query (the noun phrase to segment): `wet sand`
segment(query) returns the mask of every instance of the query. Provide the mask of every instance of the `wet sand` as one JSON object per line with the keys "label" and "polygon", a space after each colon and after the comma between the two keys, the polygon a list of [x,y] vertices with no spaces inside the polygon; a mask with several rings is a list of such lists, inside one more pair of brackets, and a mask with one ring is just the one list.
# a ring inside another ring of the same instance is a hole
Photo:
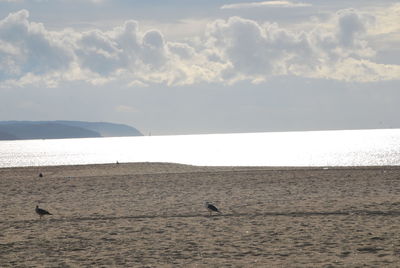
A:
{"label": "wet sand", "polygon": [[[242,267],[400,267],[400,167],[330,168],[263,168],[199,167],[171,164],[140,163],[126,164],[49,167],[9,168],[0,169],[0,267]],[[219,207],[223,214],[210,216],[203,206],[203,201],[209,201]],[[40,219],[33,208],[38,205],[54,214]]]}

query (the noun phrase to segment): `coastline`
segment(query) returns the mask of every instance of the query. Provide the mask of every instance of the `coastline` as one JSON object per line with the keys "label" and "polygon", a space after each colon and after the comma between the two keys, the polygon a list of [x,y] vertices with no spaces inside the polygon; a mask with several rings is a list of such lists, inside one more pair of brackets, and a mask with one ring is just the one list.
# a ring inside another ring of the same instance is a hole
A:
{"label": "coastline", "polygon": [[[298,267],[375,266],[396,267],[400,260],[400,166],[339,167],[204,167],[163,163],[123,163],[69,166],[0,168],[0,202],[4,216],[0,221],[0,263],[1,267],[26,266],[164,266],[206,267],[237,266],[260,267]],[[212,202],[221,210],[223,214],[209,217],[203,205],[204,200]],[[37,203],[54,214],[40,220],[33,210]]]}

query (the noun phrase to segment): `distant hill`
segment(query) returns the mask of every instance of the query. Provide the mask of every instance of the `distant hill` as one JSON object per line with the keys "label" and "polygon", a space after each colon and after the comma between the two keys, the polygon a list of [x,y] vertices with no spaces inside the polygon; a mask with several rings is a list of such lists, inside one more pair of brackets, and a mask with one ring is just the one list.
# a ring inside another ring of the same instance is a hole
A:
{"label": "distant hill", "polygon": [[65,121],[0,121],[0,140],[11,140],[34,139],[51,139],[74,138],[105,137],[137,136],[142,136],[142,134],[136,129],[127,125],[102,122]]}
{"label": "distant hill", "polygon": [[0,140],[14,140],[18,138],[14,135],[10,134],[6,132],[0,132]]}
{"label": "distant hill", "polygon": [[135,128],[127,125],[103,122],[94,122],[74,121],[54,121],[58,123],[65,125],[87,129],[97,132],[103,137],[108,137],[129,136],[143,136],[143,134]]}

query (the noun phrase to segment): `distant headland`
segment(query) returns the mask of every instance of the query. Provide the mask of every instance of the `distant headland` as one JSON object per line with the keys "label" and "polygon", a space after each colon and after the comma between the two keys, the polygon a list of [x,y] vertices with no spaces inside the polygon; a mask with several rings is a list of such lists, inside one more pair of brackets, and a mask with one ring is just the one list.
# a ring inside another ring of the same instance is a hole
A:
{"label": "distant headland", "polygon": [[36,139],[52,139],[75,138],[106,137],[139,136],[144,136],[141,132],[135,128],[124,124],[119,124],[104,122],[67,121],[0,121],[0,140],[13,140]]}

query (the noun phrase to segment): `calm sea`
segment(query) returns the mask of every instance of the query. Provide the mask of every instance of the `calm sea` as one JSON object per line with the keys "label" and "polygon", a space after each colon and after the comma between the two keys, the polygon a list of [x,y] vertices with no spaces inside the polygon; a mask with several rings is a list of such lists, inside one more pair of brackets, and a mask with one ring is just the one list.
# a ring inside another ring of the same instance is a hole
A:
{"label": "calm sea", "polygon": [[0,167],[59,165],[129,162],[170,162],[197,165],[224,166],[359,166],[400,165],[400,129],[388,129],[384,130],[359,130],[257,133],[162,136],[125,137],[115,138],[96,138],[44,140],[0,141]]}

